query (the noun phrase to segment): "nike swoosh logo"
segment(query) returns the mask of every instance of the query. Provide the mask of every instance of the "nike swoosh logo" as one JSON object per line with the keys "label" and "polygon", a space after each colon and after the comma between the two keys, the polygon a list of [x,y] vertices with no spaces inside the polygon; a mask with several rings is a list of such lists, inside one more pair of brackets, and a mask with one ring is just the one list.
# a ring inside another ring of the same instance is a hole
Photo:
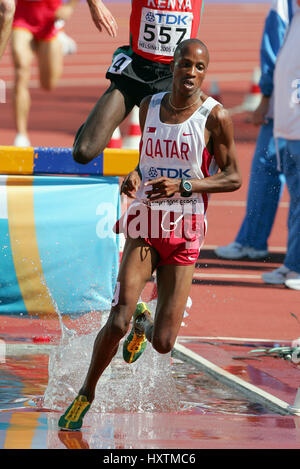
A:
{"label": "nike swoosh logo", "polygon": [[183,133],[183,136],[191,136],[194,134],[188,133]]}
{"label": "nike swoosh logo", "polygon": [[190,261],[194,261],[198,259],[196,258],[194,258],[190,256],[188,256],[188,258]]}

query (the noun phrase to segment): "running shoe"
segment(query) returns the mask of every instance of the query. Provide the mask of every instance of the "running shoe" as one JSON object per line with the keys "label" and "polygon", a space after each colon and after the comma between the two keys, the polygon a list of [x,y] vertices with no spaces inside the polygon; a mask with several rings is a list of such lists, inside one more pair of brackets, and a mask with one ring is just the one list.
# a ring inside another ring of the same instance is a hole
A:
{"label": "running shoe", "polygon": [[123,356],[124,360],[128,363],[132,363],[136,361],[141,355],[144,351],[146,347],[147,343],[146,334],[145,336],[143,322],[145,318],[145,313],[146,311],[150,317],[150,314],[147,305],[144,303],[138,303],[135,312],[133,316],[133,326],[128,336],[125,340],[123,346]]}
{"label": "running shoe", "polygon": [[216,248],[214,252],[219,258],[236,260],[241,259],[245,257],[252,259],[258,259],[265,258],[268,254],[268,250],[258,250],[254,248],[248,246],[244,246],[237,242],[233,242],[225,246],[221,246]]}
{"label": "running shoe", "polygon": [[285,286],[291,289],[296,290],[300,290],[300,274],[296,272],[290,272],[289,274],[288,272],[285,282]]}
{"label": "running shoe", "polygon": [[78,395],[71,404],[66,411],[60,418],[58,424],[61,429],[68,430],[74,430],[72,431],[80,430],[83,422],[83,418],[89,409],[91,404],[88,401],[86,396],[82,395]]}
{"label": "running shoe", "polygon": [[77,51],[77,45],[75,41],[63,31],[60,31],[58,34],[58,38],[61,44],[63,53],[64,56],[69,55],[75,54]]}
{"label": "running shoe", "polygon": [[288,276],[291,272],[290,268],[289,270],[285,265],[283,265],[278,268],[270,272],[265,272],[267,273],[262,274],[262,279],[265,283],[272,284],[278,284],[276,285],[284,284],[288,277]]}
{"label": "running shoe", "polygon": [[26,135],[19,133],[18,133],[15,138],[14,143],[13,145],[16,147],[30,147],[31,145],[30,141]]}

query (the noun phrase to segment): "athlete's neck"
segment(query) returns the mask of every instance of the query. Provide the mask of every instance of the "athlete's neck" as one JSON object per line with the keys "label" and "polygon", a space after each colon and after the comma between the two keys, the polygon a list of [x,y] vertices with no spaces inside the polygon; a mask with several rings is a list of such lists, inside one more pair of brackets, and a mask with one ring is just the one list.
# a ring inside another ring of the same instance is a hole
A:
{"label": "athlete's neck", "polygon": [[183,106],[176,106],[174,102],[174,98],[171,93],[169,94],[168,98],[168,102],[171,108],[176,111],[182,111],[190,108],[199,103],[203,93],[201,90],[196,99],[193,100],[193,102],[187,105]]}

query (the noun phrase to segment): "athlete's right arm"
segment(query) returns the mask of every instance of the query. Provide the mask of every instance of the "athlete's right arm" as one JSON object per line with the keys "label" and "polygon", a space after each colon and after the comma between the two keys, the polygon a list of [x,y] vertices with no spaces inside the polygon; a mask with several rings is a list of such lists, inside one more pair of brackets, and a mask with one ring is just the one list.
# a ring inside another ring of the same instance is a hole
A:
{"label": "athlete's right arm", "polygon": [[102,32],[103,26],[111,37],[116,37],[118,28],[117,23],[111,12],[109,10],[104,4],[101,0],[87,0],[93,22],[99,31]]}

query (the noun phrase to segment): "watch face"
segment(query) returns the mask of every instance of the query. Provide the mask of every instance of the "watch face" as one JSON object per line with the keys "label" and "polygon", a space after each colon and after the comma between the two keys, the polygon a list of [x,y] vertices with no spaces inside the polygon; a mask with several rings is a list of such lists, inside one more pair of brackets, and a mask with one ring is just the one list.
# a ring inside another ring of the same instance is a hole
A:
{"label": "watch face", "polygon": [[181,184],[181,196],[184,197],[190,197],[190,196],[192,193],[192,183],[190,181],[182,179]]}
{"label": "watch face", "polygon": [[185,191],[190,192],[192,189],[192,185],[189,181],[185,180],[183,183],[183,187]]}

